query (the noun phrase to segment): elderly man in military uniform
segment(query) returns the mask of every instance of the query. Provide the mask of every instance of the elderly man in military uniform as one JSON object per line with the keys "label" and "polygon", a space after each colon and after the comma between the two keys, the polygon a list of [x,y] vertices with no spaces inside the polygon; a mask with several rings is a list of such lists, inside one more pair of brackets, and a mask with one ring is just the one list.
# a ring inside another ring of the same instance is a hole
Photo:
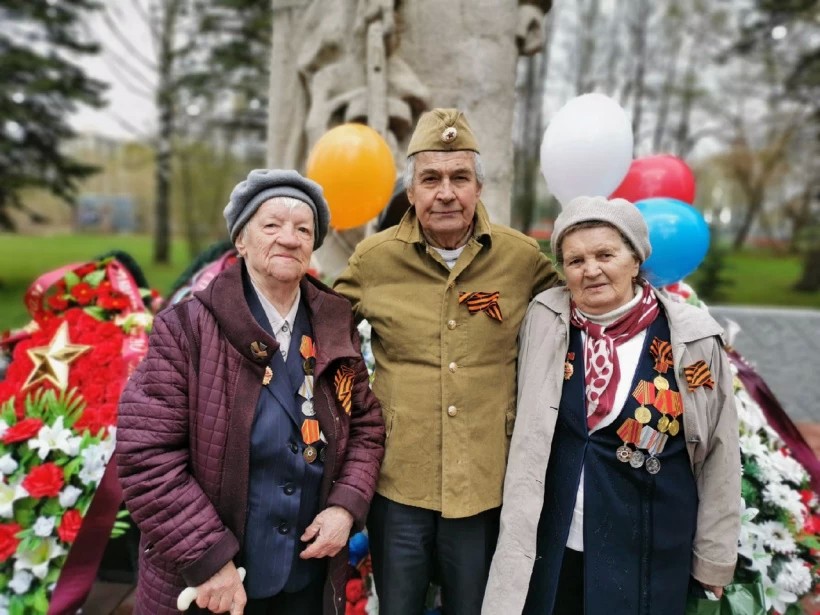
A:
{"label": "elderly man in military uniform", "polygon": [[421,116],[408,148],[404,183],[411,206],[398,225],[361,241],[334,288],[351,301],[356,317],[370,321],[376,366],[373,388],[382,405],[387,436],[385,458],[367,524],[381,615],[417,615],[422,612],[429,584],[435,573],[441,585],[444,612],[449,615],[478,615],[497,537],[504,471],[515,416],[517,333],[531,297],[558,282],[558,275],[535,241],[510,228],[491,223],[480,199],[484,177],[478,143],[464,115],[456,109],[435,109]]}

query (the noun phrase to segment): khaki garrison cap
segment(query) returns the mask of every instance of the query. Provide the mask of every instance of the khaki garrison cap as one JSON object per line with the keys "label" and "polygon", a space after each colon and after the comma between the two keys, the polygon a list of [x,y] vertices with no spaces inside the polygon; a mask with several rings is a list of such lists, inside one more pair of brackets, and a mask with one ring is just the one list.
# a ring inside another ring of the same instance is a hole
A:
{"label": "khaki garrison cap", "polygon": [[438,108],[424,113],[420,118],[408,146],[407,155],[409,157],[421,151],[446,151],[469,150],[479,153],[478,144],[464,115],[458,109],[450,109]]}

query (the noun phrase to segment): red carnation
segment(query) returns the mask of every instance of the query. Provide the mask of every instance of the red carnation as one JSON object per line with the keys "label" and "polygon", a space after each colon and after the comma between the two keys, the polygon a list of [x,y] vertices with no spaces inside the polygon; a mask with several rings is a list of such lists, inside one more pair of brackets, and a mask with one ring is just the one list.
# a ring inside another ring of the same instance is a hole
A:
{"label": "red carnation", "polygon": [[125,294],[115,290],[111,290],[109,291],[101,292],[98,299],[98,305],[109,311],[120,311],[129,307],[129,302],[128,298]]}
{"label": "red carnation", "polygon": [[0,524],[0,562],[5,562],[9,557],[15,553],[20,541],[15,535],[22,530],[21,526],[16,523],[7,523],[5,524]]}
{"label": "red carnation", "polygon": [[57,531],[59,538],[64,542],[71,543],[75,540],[80,528],[82,524],[82,517],[80,513],[77,509],[69,509],[63,516]]}
{"label": "red carnation", "polygon": [[95,435],[99,433],[101,429],[112,426],[116,423],[117,413],[117,409],[116,404],[110,403],[97,406],[87,406],[82,415],[72,428],[78,433],[82,433],[83,430],[89,430],[91,434]]}
{"label": "red carnation", "polygon": [[27,418],[8,428],[3,437],[3,443],[6,445],[27,440],[35,436],[43,425],[43,421],[35,418]]}
{"label": "red carnation", "polygon": [[57,496],[64,483],[64,470],[53,463],[49,462],[33,468],[22,482],[22,486],[28,491],[31,496],[37,498]]}
{"label": "red carnation", "polygon": [[92,262],[91,262],[75,269],[74,272],[78,277],[82,279],[87,275],[97,270],[97,264]]}
{"label": "red carnation", "polygon": [[68,302],[63,295],[58,294],[54,294],[49,297],[47,301],[48,306],[53,310],[58,311],[65,311],[68,307]]}
{"label": "red carnation", "polygon": [[82,282],[75,285],[71,290],[72,297],[81,305],[86,305],[90,303],[94,296],[95,292],[91,285],[85,282]]}

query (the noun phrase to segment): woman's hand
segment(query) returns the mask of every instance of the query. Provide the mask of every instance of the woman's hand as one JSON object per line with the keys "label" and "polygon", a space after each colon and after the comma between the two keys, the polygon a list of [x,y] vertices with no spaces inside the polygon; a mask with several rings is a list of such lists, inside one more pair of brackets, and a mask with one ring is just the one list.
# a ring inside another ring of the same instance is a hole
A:
{"label": "woman's hand", "polygon": [[721,586],[716,586],[708,585],[704,583],[701,583],[705,590],[710,591],[719,599],[721,598],[724,592],[724,588]]}
{"label": "woman's hand", "polygon": [[215,613],[224,613],[228,612],[232,615],[242,615],[247,599],[241,579],[233,562],[229,561],[225,566],[204,583],[197,587],[197,594],[196,603],[198,607],[207,609]]}
{"label": "woman's hand", "polygon": [[318,514],[314,520],[306,529],[300,540],[304,542],[314,541],[300,555],[301,559],[318,558],[336,555],[347,543],[354,520],[352,515],[344,508],[337,506],[331,506]]}

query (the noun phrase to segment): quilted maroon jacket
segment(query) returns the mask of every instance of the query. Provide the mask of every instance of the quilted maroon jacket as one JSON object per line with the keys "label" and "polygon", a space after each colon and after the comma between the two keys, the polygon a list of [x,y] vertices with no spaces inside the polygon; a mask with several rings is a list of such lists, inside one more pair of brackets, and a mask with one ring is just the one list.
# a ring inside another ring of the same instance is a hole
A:
{"label": "quilted maroon jacket", "polygon": [[[254,357],[252,342],[264,343],[270,352],[278,351],[278,343],[257,324],[243,296],[241,262],[224,271],[191,300],[168,308],[156,317],[147,355],[128,382],[120,400],[116,459],[126,505],[142,534],[136,614],[160,615],[176,613],[176,597],[185,586],[199,586],[239,553],[243,539],[247,506],[250,431],[267,359]],[[370,391],[367,370],[360,353],[358,338],[348,301],[312,278],[305,278],[300,286],[309,310],[317,352],[315,371],[314,407],[328,446],[321,492],[321,506],[340,505],[353,514],[356,528],[363,527],[384,451],[384,428],[379,403]],[[324,594],[325,613],[344,614],[347,558],[346,549],[330,560]],[[346,414],[337,398],[333,378],[342,364],[355,369],[351,415]],[[196,342],[189,341],[179,316],[186,309]],[[198,347],[199,363],[193,362]]]}

